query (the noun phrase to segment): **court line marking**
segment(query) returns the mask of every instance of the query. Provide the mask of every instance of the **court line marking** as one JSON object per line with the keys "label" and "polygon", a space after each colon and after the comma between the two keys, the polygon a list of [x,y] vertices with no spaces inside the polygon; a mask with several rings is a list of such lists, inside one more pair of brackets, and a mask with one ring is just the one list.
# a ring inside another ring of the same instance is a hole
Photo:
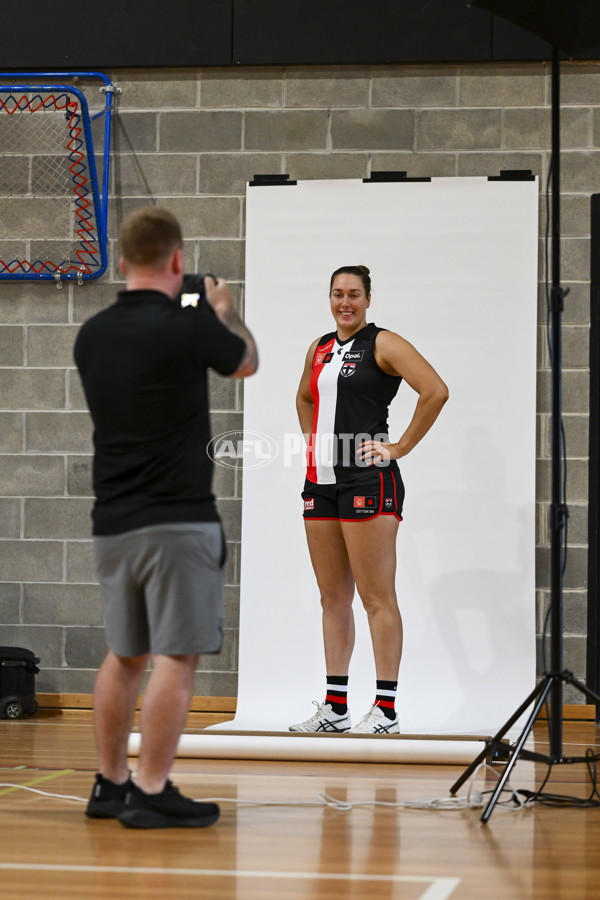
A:
{"label": "court line marking", "polygon": [[429,886],[419,900],[447,900],[461,881],[458,877],[387,875],[348,873],[325,873],[278,871],[168,868],[158,867],[132,867],[85,865],[72,865],[0,862],[0,870],[24,870],[49,871],[67,873],[102,873],[198,876],[285,879],[318,879],[334,881],[365,881],[407,883],[428,883]]}
{"label": "court line marking", "polygon": [[24,787],[29,787],[64,775],[73,773],[76,770],[68,769],[53,772],[53,773],[30,780],[21,784],[6,788],[0,789],[0,796],[8,793],[22,789]]}

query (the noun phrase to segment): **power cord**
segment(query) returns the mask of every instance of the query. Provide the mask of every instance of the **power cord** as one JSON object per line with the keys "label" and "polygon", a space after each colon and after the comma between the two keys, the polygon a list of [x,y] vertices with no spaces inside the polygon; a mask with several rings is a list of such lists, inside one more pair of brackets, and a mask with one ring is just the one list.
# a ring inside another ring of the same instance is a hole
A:
{"label": "power cord", "polygon": [[547,782],[552,769],[552,763],[549,764],[548,772],[541,787],[535,792],[521,789],[518,793],[522,795],[528,803],[536,802],[546,806],[566,808],[600,808],[600,794],[598,788],[598,779],[597,764],[600,760],[600,755],[587,748],[585,756],[585,761],[590,779],[591,791],[588,797],[580,798],[570,795],[547,793],[543,792],[543,788]]}
{"label": "power cord", "polygon": [[[473,775],[467,795],[463,797],[445,797],[410,801],[380,801],[376,800],[356,801],[343,800],[320,792],[313,801],[276,800],[242,800],[225,797],[201,797],[202,802],[213,802],[233,804],[239,807],[306,807],[327,808],[342,812],[348,812],[354,809],[382,807],[386,808],[445,811],[459,811],[472,808],[481,808],[483,804],[483,794],[474,788],[475,778],[481,767],[481,765]],[[8,783],[0,783],[0,788],[5,788],[29,791],[44,797],[84,803],[88,802],[86,798],[47,792],[27,786]]]}
{"label": "power cord", "polygon": [[77,796],[65,795],[47,792],[27,786],[11,783],[0,783],[0,788],[15,789],[28,791],[46,797],[87,803],[88,801],[85,799]]}
{"label": "power cord", "polygon": [[[315,801],[273,800],[243,800],[226,797],[207,797],[197,798],[203,802],[215,802],[223,804],[233,804],[239,807],[324,807],[343,812],[347,812],[357,808],[385,807],[403,809],[459,810],[471,808],[477,808],[482,806],[481,794],[474,790],[471,799],[455,797],[435,798],[428,800],[405,801],[399,802],[370,800],[353,802],[339,799],[324,793],[317,794]],[[88,803],[87,798],[46,792],[26,786],[6,783],[0,783],[0,788],[8,788],[28,791],[46,797],[82,803]]]}
{"label": "power cord", "polygon": [[[449,796],[422,800],[392,801],[367,800],[363,801],[349,801],[333,797],[325,793],[318,793],[315,800],[300,801],[288,800],[242,800],[225,797],[203,797],[201,802],[217,802],[223,804],[233,804],[238,807],[306,807],[327,808],[342,812],[348,812],[355,809],[380,807],[393,809],[424,810],[448,812],[483,808],[487,795],[492,795],[493,789],[481,791],[475,787],[476,779],[482,770],[497,779],[501,777],[494,767],[484,762],[479,765],[471,777],[466,796]],[[532,807],[535,803],[556,807],[593,808],[600,807],[600,795],[598,783],[598,765],[600,754],[587,749],[585,760],[591,786],[590,795],[584,798],[543,792],[553,770],[553,764],[549,763],[547,772],[541,785],[536,791],[514,788],[508,783],[502,791],[507,797],[497,803],[497,807],[510,811],[518,811]],[[87,804],[87,798],[48,792],[27,786],[10,783],[0,783],[0,788],[23,790],[45,797]]]}

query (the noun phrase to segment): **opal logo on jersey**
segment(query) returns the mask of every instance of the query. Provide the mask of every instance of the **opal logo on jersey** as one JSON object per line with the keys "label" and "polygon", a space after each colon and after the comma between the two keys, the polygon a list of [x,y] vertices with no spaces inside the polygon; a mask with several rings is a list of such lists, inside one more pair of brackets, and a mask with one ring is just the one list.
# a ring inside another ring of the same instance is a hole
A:
{"label": "opal logo on jersey", "polygon": [[236,468],[250,469],[262,467],[267,465],[277,458],[279,451],[279,447],[274,439],[263,433],[251,431],[228,431],[215,436],[209,443],[207,447],[207,454],[216,464],[228,468]]}
{"label": "opal logo on jersey", "polygon": [[360,350],[358,351],[347,351],[342,359],[345,361],[351,361],[358,362],[363,360],[364,350]]}
{"label": "opal logo on jersey", "polygon": [[341,368],[341,373],[343,377],[349,377],[353,375],[356,369],[356,363],[348,362],[344,362]]}

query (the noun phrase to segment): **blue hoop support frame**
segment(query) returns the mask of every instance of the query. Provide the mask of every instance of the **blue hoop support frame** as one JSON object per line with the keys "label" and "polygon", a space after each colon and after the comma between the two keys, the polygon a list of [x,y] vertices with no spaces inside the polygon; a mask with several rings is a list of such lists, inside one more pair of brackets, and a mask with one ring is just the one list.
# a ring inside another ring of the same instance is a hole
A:
{"label": "blue hoop support frame", "polygon": [[[100,258],[100,265],[95,271],[84,273],[80,271],[61,273],[59,269],[54,273],[0,273],[0,279],[11,280],[21,280],[76,281],[97,279],[103,275],[108,266],[107,241],[108,199],[110,172],[110,149],[113,103],[112,96],[116,89],[108,77],[102,73],[93,71],[51,72],[0,72],[0,78],[37,79],[35,84],[24,83],[0,86],[0,93],[43,91],[62,91],[77,96],[86,115],[82,117],[86,144],[92,151],[88,156],[88,166],[95,212],[99,213],[96,217]],[[102,110],[90,118],[87,100],[83,93],[72,84],[48,83],[41,83],[40,79],[49,79],[82,78],[99,79],[104,83],[105,105]],[[98,189],[98,182],[91,129],[91,122],[105,116],[103,153],[104,167],[101,198]],[[70,148],[70,154],[77,152],[78,147]],[[79,218],[84,229],[84,213]],[[77,194],[79,204],[84,198]],[[77,165],[77,160],[72,156],[73,165]],[[76,186],[75,177],[78,172],[72,172]],[[92,253],[89,249],[80,252]],[[82,238],[82,243],[86,242],[86,238]]]}

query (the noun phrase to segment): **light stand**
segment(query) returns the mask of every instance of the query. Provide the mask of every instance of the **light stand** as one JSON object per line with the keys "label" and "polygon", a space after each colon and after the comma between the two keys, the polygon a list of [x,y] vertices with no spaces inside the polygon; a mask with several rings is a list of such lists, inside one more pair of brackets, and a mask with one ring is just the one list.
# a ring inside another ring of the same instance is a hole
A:
{"label": "light stand", "polygon": [[[454,795],[491,752],[497,758],[504,757],[508,762],[480,819],[484,824],[488,821],[518,758],[554,764],[585,762],[586,758],[563,758],[562,732],[563,683],[570,683],[596,704],[600,704],[600,697],[563,668],[563,597],[564,537],[568,512],[563,497],[562,406],[562,338],[561,327],[566,291],[561,287],[560,278],[560,57],[558,48],[554,47],[552,57],[552,190],[552,241],[552,283],[550,303],[551,405],[551,453],[552,457],[550,522],[551,544],[551,591],[550,595],[551,649],[550,669],[523,703],[496,734],[449,790]],[[542,708],[548,699],[550,708],[548,719],[549,753],[545,755],[525,750],[524,745]],[[521,734],[513,746],[501,740],[532,704],[533,709]]]}

